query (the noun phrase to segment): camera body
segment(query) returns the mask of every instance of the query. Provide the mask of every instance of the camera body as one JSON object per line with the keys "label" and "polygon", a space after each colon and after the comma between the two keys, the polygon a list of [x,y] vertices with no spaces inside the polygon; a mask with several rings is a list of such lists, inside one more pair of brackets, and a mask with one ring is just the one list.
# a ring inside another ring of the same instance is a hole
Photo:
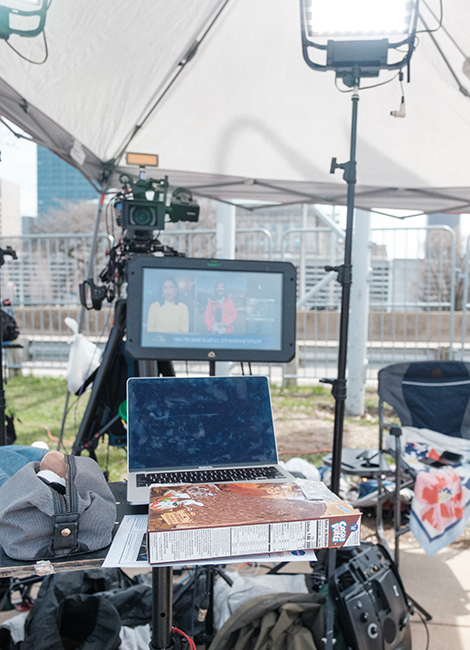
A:
{"label": "camera body", "polygon": [[[141,178],[135,183],[126,175],[122,175],[123,192],[117,195],[114,206],[117,210],[117,223],[122,228],[124,240],[128,242],[138,241],[136,242],[153,241],[159,232],[165,228],[165,216],[168,215],[171,222],[185,221],[194,222],[199,221],[199,205],[193,199],[191,191],[182,187],[178,187],[173,191],[169,204],[167,200],[168,178],[158,181],[154,179],[145,180]],[[153,198],[148,198],[149,191]]]}
{"label": "camera body", "polygon": [[164,229],[166,209],[165,203],[159,201],[143,199],[122,199],[116,206],[121,212],[120,219],[123,232],[125,239],[129,240],[138,239],[153,239],[155,231],[159,231]]}
{"label": "camera body", "polygon": [[120,175],[122,190],[115,195],[113,205],[117,224],[122,230],[122,239],[109,250],[109,262],[100,274],[103,285],[98,287],[90,277],[80,285],[80,301],[87,310],[93,309],[100,310],[104,300],[113,301],[116,295],[120,296],[120,287],[126,280],[127,262],[136,255],[146,255],[159,251],[165,256],[180,256],[178,252],[169,246],[161,244],[158,238],[160,231],[164,230],[166,214],[171,222],[188,221],[196,223],[199,219],[199,206],[193,198],[190,190],[182,187],[176,187],[168,201],[168,192],[169,186],[168,177],[158,180],[145,178],[143,169],[136,182],[127,174]]}

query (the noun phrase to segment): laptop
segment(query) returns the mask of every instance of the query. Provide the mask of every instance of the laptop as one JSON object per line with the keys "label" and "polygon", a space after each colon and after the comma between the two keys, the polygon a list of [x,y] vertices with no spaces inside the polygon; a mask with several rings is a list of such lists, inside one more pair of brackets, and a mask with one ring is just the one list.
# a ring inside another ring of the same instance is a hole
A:
{"label": "laptop", "polygon": [[153,484],[205,483],[209,482],[294,481],[295,477],[279,465],[274,430],[268,381],[266,377],[236,377],[172,378],[129,378],[127,385],[128,433],[128,501],[133,504],[144,504],[149,502],[149,487]]}

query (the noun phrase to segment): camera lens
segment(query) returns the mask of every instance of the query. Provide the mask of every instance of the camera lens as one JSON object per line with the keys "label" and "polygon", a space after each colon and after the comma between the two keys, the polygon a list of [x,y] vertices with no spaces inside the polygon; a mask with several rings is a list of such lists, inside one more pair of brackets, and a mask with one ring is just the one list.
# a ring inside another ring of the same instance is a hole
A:
{"label": "camera lens", "polygon": [[142,226],[150,226],[155,225],[155,217],[154,213],[152,209],[147,207],[139,207],[132,211],[131,220],[133,225]]}

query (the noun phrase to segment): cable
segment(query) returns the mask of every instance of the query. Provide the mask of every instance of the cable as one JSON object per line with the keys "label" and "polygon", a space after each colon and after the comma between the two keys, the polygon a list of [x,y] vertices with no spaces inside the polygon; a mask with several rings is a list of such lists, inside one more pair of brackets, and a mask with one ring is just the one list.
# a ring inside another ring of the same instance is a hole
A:
{"label": "cable", "polygon": [[117,196],[118,192],[116,192],[109,195],[109,199],[105,207],[105,222],[106,232],[108,236],[114,238],[114,221],[115,223],[114,215],[109,214],[114,210],[112,203]]}
{"label": "cable", "polygon": [[399,79],[401,90],[401,96],[400,109],[396,110],[390,112],[391,116],[399,118],[405,118],[406,114],[405,96],[403,84],[403,73],[400,69],[399,75]]}
{"label": "cable", "polygon": [[[416,33],[432,33],[437,31],[442,28],[445,33],[452,39],[443,25],[443,4],[442,0],[440,0],[440,18],[438,19],[433,10],[429,6],[426,1],[427,0],[422,0],[423,3],[427,8],[436,21],[438,21],[438,27],[432,30],[428,29],[422,30],[417,31]],[[421,14],[418,15],[421,17]]]}
{"label": "cable", "polygon": [[[394,75],[394,76],[387,80],[383,82],[376,84],[368,86],[361,86],[359,87],[359,91],[370,89],[382,86],[392,82],[393,81],[399,76],[399,73],[398,73]],[[338,85],[337,80],[338,82],[337,76],[335,79],[335,85],[338,91],[342,93],[350,93],[354,91],[354,88],[350,88],[346,90],[341,89]]]}
{"label": "cable", "polygon": [[172,631],[174,633],[176,633],[185,638],[186,638],[189,643],[190,650],[197,650],[196,647],[195,643],[191,637],[190,637],[185,633],[179,629],[173,626]]}
{"label": "cable", "polygon": [[258,562],[244,562],[236,566],[236,569],[240,575],[253,575],[255,576],[259,574],[260,566]]}
{"label": "cable", "polygon": [[42,65],[47,61],[48,57],[48,49],[46,36],[45,31],[42,32],[45,50],[45,55],[43,61],[36,61],[29,59],[17,50],[5,39],[5,42],[19,57],[28,62],[32,64],[38,65]]}
{"label": "cable", "polygon": [[425,650],[429,650],[430,636],[429,629],[425,618],[421,613],[419,610],[415,610],[415,612],[419,617],[425,628],[426,634],[426,645]]}

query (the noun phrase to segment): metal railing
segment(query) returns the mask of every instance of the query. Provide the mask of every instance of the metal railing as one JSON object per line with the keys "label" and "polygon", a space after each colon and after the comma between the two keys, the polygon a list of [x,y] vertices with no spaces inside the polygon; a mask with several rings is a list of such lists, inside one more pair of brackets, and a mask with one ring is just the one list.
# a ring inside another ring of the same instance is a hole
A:
{"label": "metal railing", "polygon": [[[379,368],[394,362],[427,358],[470,358],[466,329],[469,296],[470,237],[461,260],[454,231],[444,226],[426,228],[376,229],[372,231],[372,258],[369,282],[370,300],[368,352],[369,367],[368,376],[373,378]],[[24,348],[22,365],[26,368],[63,369],[68,356],[68,339],[71,333],[63,322],[66,316],[78,319],[81,310],[77,287],[85,278],[92,242],[92,235],[67,235],[59,234],[1,238],[1,247],[11,245],[18,253],[18,260],[7,259],[1,270],[1,298],[10,298],[14,306]],[[237,259],[282,259],[292,261],[298,268],[298,314],[296,363],[286,371],[291,376],[313,381],[334,372],[336,368],[341,288],[334,273],[325,273],[325,265],[337,266],[342,263],[342,239],[328,228],[289,228],[275,238],[268,228],[237,228],[236,235]],[[192,257],[214,257],[216,253],[216,229],[211,229],[165,230],[160,237],[163,242]],[[103,346],[112,323],[113,307],[105,304],[101,311],[86,311],[83,333]],[[100,235],[96,257],[96,274],[106,266],[109,242],[106,235]]]}

